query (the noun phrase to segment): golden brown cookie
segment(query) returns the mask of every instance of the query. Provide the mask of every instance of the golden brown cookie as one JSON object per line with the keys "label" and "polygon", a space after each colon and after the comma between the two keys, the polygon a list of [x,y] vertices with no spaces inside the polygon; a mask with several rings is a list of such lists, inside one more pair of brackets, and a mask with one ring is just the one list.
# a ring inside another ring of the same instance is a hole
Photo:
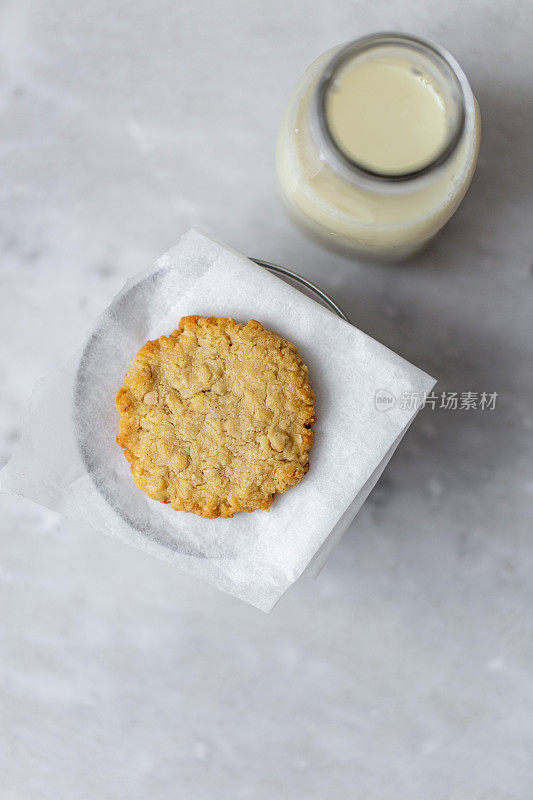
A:
{"label": "golden brown cookie", "polygon": [[244,326],[229,318],[189,316],[182,319],[177,330],[170,335],[146,343],[137,354],[116,397],[116,406],[120,414],[118,442],[131,466],[136,485],[154,499],[207,518],[228,517],[241,510],[269,509],[275,495],[300,482],[308,469],[308,455],[312,445],[315,396],[309,385],[308,371],[294,345],[252,319]]}

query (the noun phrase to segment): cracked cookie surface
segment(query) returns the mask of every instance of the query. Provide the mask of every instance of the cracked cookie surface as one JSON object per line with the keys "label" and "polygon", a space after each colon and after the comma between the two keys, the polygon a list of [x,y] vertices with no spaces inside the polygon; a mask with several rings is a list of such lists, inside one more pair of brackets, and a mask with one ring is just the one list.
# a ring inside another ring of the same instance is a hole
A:
{"label": "cracked cookie surface", "polygon": [[177,330],[170,335],[146,343],[136,355],[116,398],[116,406],[120,414],[118,442],[130,464],[136,485],[154,499],[171,504],[174,509],[192,512],[208,518],[229,517],[241,510],[269,509],[275,495],[300,482],[308,469],[308,456],[312,445],[315,396],[310,387],[307,369],[294,345],[253,320],[242,326],[230,318],[189,316],[182,319]]}

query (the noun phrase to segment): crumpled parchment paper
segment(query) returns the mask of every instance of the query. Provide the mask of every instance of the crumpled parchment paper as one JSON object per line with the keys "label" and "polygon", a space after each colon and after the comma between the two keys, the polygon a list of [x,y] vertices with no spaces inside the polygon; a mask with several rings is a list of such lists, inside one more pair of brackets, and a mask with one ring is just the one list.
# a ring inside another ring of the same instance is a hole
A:
{"label": "crumpled parchment paper", "polygon": [[[399,399],[403,392],[430,392],[434,379],[266,270],[197,230],[191,230],[147,271],[131,280],[105,310],[82,349],[65,365],[39,381],[33,393],[21,443],[10,462],[0,473],[0,489],[26,497],[76,520],[82,521],[178,565],[185,572],[204,578],[222,590],[268,612],[301,574],[317,575],[379,477],[417,411],[402,408]],[[230,316],[244,323],[253,318],[296,344],[309,370],[310,380],[317,397],[317,418],[309,472],[300,484],[276,498],[270,512],[239,513],[232,519],[207,520],[154,501],[135,487],[127,462],[115,441],[118,419],[113,400],[134,355],[145,341],[173,331],[183,315]],[[376,405],[376,394],[386,390],[394,400],[385,412]]]}

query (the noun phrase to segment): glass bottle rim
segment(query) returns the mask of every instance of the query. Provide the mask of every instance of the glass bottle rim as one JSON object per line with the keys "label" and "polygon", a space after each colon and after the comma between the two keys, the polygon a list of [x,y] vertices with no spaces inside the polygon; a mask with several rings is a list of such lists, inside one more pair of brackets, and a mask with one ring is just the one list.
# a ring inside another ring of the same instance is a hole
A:
{"label": "glass bottle rim", "polygon": [[[424,39],[412,35],[395,32],[384,32],[366,36],[349,42],[341,47],[328,62],[320,75],[314,91],[311,106],[311,128],[322,159],[329,163],[334,170],[350,180],[361,179],[386,186],[410,182],[427,175],[446,163],[455,151],[464,131],[467,117],[466,100],[467,93],[471,93],[467,78],[456,60],[443,48]],[[399,46],[426,56],[449,77],[454,101],[457,105],[456,121],[438,154],[426,164],[416,170],[400,173],[387,173],[374,170],[352,158],[341,149],[334,137],[327,118],[326,107],[328,92],[340,69],[347,63],[370,50],[385,45]]]}

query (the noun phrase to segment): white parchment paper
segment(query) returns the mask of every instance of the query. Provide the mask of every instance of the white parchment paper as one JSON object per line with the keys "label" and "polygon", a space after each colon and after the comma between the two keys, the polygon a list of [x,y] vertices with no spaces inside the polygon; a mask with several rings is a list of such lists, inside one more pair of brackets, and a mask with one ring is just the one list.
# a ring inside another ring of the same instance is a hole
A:
{"label": "white parchment paper", "polygon": [[[268,612],[300,574],[317,575],[374,485],[416,412],[399,407],[402,392],[429,392],[436,381],[382,345],[259,266],[198,231],[190,231],[149,270],[128,283],[102,315],[82,349],[66,365],[39,381],[34,391],[20,446],[0,475],[0,489],[26,497],[69,517],[89,524],[174,563],[188,573],[202,577],[223,590]],[[317,395],[317,421],[309,472],[301,483],[276,498],[270,512],[239,513],[232,519],[206,520],[153,501],[134,485],[127,462],[115,441],[118,419],[113,400],[136,351],[148,340],[173,331],[183,315],[230,316],[244,323],[252,317],[296,344],[309,370],[311,384]],[[397,401],[387,412],[376,409],[375,396],[379,390],[387,390]]]}

